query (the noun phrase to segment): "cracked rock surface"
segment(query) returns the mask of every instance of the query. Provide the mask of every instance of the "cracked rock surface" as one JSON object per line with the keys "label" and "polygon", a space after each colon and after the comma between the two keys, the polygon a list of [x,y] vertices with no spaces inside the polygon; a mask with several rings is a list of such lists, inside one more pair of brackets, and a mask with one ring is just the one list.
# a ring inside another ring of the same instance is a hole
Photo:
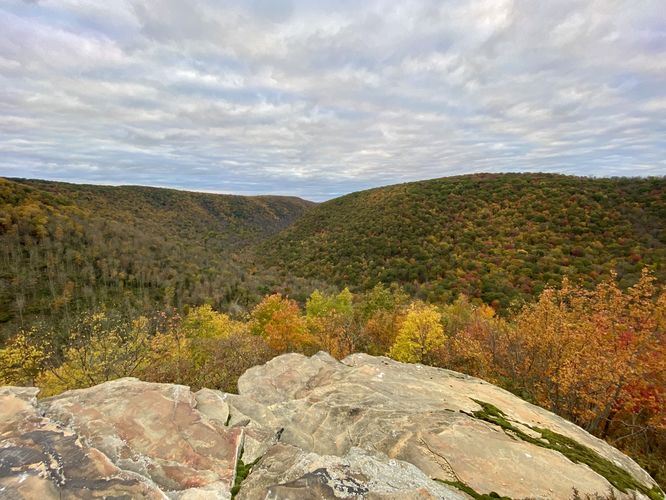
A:
{"label": "cracked rock surface", "polygon": [[195,397],[186,386],[147,383],[131,378],[124,378],[85,389],[70,391],[39,402],[35,401],[36,389],[3,388],[0,393],[0,497],[37,498],[61,498],[119,497],[129,498],[229,498],[235,475],[236,461],[241,449],[243,432],[241,428],[228,428],[197,410]]}
{"label": "cracked rock surface", "polygon": [[240,499],[354,498],[385,499],[469,498],[460,485],[485,495],[492,492],[512,498],[572,498],[574,487],[582,495],[608,495],[612,489],[618,498],[646,497],[632,488],[624,493],[588,465],[573,462],[559,451],[531,443],[474,414],[484,402],[500,410],[508,422],[528,436],[539,437],[533,428],[546,429],[579,443],[626,473],[647,491],[656,484],[632,459],[574,425],[489,383],[451,371],[401,363],[358,353],[339,362],[323,352],[311,357],[290,353],[248,370],[239,381],[239,395],[204,389],[194,394],[185,386],[141,382],[131,377],[37,401],[37,388],[0,387],[0,498],[229,498],[240,462],[254,463],[236,495]]}

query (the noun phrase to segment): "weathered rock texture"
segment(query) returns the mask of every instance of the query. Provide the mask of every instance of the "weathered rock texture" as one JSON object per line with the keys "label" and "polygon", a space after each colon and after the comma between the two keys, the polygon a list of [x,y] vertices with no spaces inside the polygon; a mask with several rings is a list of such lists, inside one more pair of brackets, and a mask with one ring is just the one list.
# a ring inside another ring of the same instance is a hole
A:
{"label": "weathered rock texture", "polygon": [[412,498],[468,498],[472,490],[479,494],[497,493],[510,498],[572,498],[575,488],[581,496],[613,493],[619,498],[664,498],[652,479],[628,457],[574,425],[485,382],[459,373],[359,354],[339,362],[322,352],[310,358],[296,354],[284,355],[246,372],[239,381],[239,396],[206,389],[193,394],[184,386],[145,383],[134,379],[124,379],[38,401],[35,388],[0,388],[0,498],[79,498],[102,497],[152,498],[230,498],[237,470],[253,464],[238,493],[238,498],[254,499],[351,498],[393,499]]}

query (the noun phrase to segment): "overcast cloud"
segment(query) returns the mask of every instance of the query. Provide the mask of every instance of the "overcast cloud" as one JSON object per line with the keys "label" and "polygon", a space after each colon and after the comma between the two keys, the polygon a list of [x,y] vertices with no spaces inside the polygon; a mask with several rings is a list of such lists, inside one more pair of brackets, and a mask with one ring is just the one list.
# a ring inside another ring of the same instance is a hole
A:
{"label": "overcast cloud", "polygon": [[121,0],[0,0],[0,175],[115,184],[142,184],[244,194],[265,193],[293,194],[317,201],[372,186],[472,172],[543,171],[587,175],[666,175],[666,11],[664,0],[644,1],[587,0],[377,1],[326,0],[320,1],[262,0],[249,1]]}

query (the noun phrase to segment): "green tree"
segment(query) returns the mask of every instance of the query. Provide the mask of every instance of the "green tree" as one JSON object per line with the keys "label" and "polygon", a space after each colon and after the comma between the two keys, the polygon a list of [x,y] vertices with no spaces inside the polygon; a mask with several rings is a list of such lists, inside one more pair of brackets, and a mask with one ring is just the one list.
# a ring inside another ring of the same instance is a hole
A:
{"label": "green tree", "polygon": [[355,322],[353,300],[353,294],[346,288],[336,295],[325,295],[316,290],[311,294],[306,303],[306,318],[308,329],[316,339],[319,346],[335,357],[342,358],[353,352],[356,347],[358,329]]}

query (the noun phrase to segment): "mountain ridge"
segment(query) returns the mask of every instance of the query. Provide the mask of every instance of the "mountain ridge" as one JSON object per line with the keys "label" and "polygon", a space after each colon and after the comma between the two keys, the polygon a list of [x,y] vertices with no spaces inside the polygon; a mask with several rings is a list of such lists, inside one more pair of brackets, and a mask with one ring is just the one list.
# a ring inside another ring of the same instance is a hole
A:
{"label": "mountain ridge", "polygon": [[564,276],[586,277],[591,285],[614,270],[628,284],[638,279],[641,264],[653,267],[661,281],[666,277],[663,264],[666,256],[666,178],[584,178],[551,174],[475,174],[399,184],[353,193],[316,205],[298,221],[267,241],[262,247],[265,263],[305,277],[326,277],[336,285],[367,289],[378,283],[399,282],[413,294],[435,301],[450,301],[460,292],[505,307],[515,299],[533,298],[546,286],[554,284]]}
{"label": "mountain ridge", "polygon": [[305,198],[293,195],[269,194],[262,194],[246,195],[234,193],[206,191],[188,188],[183,188],[142,184],[110,184],[53,180],[37,178],[0,176],[2,178],[9,181],[30,185],[39,185],[68,186],[76,188],[104,188],[113,189],[138,188],[171,191],[214,196],[218,195],[223,196],[245,198],[270,198],[298,200],[315,205],[319,203]]}
{"label": "mountain ridge", "polygon": [[378,283],[402,285],[412,296],[435,302],[451,302],[461,293],[503,309],[535,298],[546,286],[556,286],[566,275],[591,287],[616,271],[624,287],[635,283],[643,266],[651,267],[660,283],[666,279],[666,178],[585,178],[551,174],[473,174],[398,184],[351,193],[319,204],[295,197],[226,195],[137,186],[106,186],[23,179],[5,180],[0,183],[0,239],[5,240],[0,303],[5,305],[0,322],[15,321],[24,313],[17,310],[24,301],[27,315],[57,313],[69,304],[78,309],[111,302],[132,307],[158,302],[178,306],[210,302],[218,309],[238,308],[247,310],[271,289],[303,298],[315,287],[328,286],[364,291]]}

